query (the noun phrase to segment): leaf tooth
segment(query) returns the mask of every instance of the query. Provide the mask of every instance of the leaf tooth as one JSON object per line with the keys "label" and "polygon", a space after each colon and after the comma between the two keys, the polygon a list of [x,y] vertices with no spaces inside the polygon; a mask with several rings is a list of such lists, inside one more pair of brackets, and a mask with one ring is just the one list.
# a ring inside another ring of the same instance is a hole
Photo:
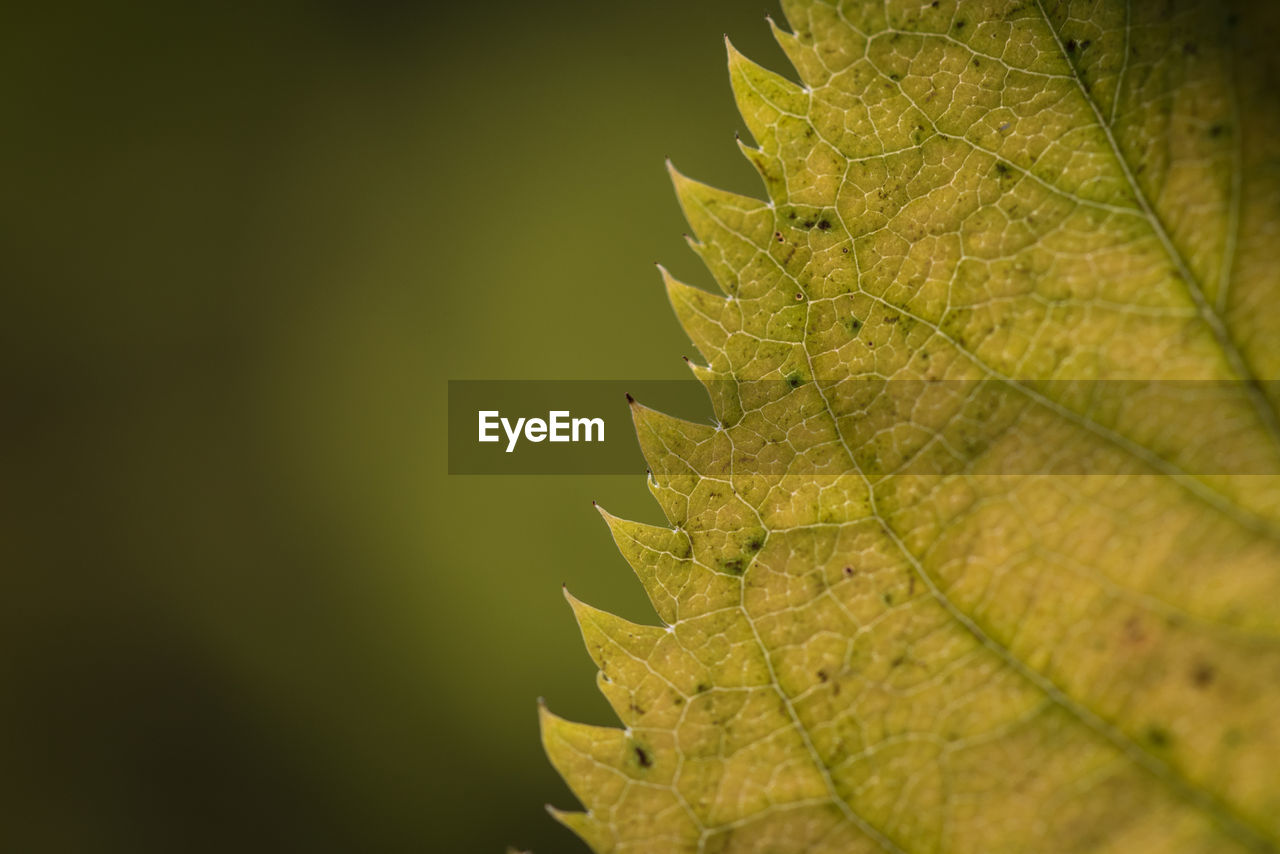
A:
{"label": "leaf tooth", "polygon": [[[715,428],[683,421],[645,407],[631,400],[632,417],[641,450],[648,464],[649,488],[669,521],[681,525],[689,516],[689,498],[699,481],[698,463],[704,460],[708,466],[716,457],[716,450],[710,446],[716,433]],[[725,436],[719,436],[722,444]]]}
{"label": "leaf tooth", "polygon": [[718,457],[717,429],[711,426],[683,420],[649,408],[633,400],[631,404],[632,416],[640,446],[654,479],[660,483],[668,483],[672,477],[690,477],[710,468]]}
{"label": "leaf tooth", "polygon": [[712,365],[724,365],[724,350],[728,337],[727,310],[730,304],[726,299],[678,281],[664,268],[660,269],[669,300],[682,326],[701,355]]}
{"label": "leaf tooth", "polygon": [[642,670],[647,670],[646,664],[652,656],[658,643],[669,635],[664,628],[633,623],[610,613],[593,607],[576,598],[565,588],[564,595],[572,608],[590,655],[602,672],[616,680],[626,681],[628,675],[635,675],[635,664],[640,664]]}
{"label": "leaf tooth", "polygon": [[615,840],[607,825],[587,813],[563,811],[547,805],[546,809],[554,819],[572,831],[595,852],[602,852],[614,850]]}
{"label": "leaf tooth", "polygon": [[806,83],[812,85],[813,81],[804,76],[804,72],[809,63],[810,56],[809,49],[795,33],[786,31],[770,15],[765,16],[775,40],[792,64],[801,74]]}
{"label": "leaf tooth", "polygon": [[722,372],[709,365],[699,365],[684,357],[691,371],[707,391],[718,422],[727,427],[737,424],[742,418],[744,413],[738,384],[728,371]]}
{"label": "leaf tooth", "polygon": [[679,619],[677,593],[691,571],[692,563],[692,551],[687,532],[648,525],[619,518],[598,507],[620,552],[636,573],[660,618],[669,625]]}
{"label": "leaf tooth", "polygon": [[778,161],[759,148],[749,145],[739,137],[736,141],[740,151],[752,166],[760,177],[765,187],[767,195],[775,204],[786,201],[786,185],[782,175],[782,169]]}
{"label": "leaf tooth", "polygon": [[553,714],[544,703],[539,703],[539,720],[542,742],[547,756],[576,796],[589,811],[608,810],[619,800],[629,781],[619,762],[626,750],[627,734],[620,728],[595,726],[570,721]]}
{"label": "leaf tooth", "polygon": [[780,125],[788,120],[798,120],[807,124],[809,108],[809,93],[792,81],[753,62],[743,55],[726,39],[731,84],[740,114],[756,141],[767,150],[773,148]]}
{"label": "leaf tooth", "polygon": [[797,32],[803,27],[807,26],[811,10],[814,5],[813,0],[779,0],[785,18],[793,32]]}
{"label": "leaf tooth", "polygon": [[598,686],[623,722],[630,727],[671,730],[678,726],[682,702],[696,693],[696,686],[706,678],[705,669],[687,652],[681,648],[670,629],[636,624],[581,602],[566,592],[590,655],[600,669]]}
{"label": "leaf tooth", "polygon": [[[613,850],[619,839],[642,840],[652,837],[654,816],[667,814],[677,821],[676,838],[696,837],[697,831],[675,794],[673,787],[681,763],[674,733],[668,730],[601,727],[572,722],[556,716],[539,703],[539,720],[544,749],[551,762],[587,810],[587,818],[571,820],[594,837],[583,836],[592,845],[602,842],[607,846],[596,850]],[[589,819],[608,824],[608,829],[593,831]],[[599,838],[602,832],[609,832],[609,837]]]}
{"label": "leaf tooth", "polygon": [[706,261],[728,294],[732,292],[716,268],[706,257],[705,248],[707,244],[715,244],[722,254],[734,247],[748,258],[756,253],[756,248],[764,245],[773,232],[774,215],[770,204],[761,200],[719,189],[687,177],[668,160],[668,170],[684,215],[699,241],[693,247]]}
{"label": "leaf tooth", "polygon": [[717,381],[720,375],[708,365],[700,364],[695,362],[684,356],[683,358],[687,366],[697,379],[705,385],[709,382]]}

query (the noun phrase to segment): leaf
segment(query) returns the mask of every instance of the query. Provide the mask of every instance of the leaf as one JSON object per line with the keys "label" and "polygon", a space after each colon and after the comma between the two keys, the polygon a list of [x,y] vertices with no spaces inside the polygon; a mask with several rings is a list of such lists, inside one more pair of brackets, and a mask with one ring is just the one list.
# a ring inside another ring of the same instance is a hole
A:
{"label": "leaf", "polygon": [[554,814],[599,852],[720,852],[1275,851],[1280,844],[1280,426],[1280,315],[1272,310],[1280,293],[1280,83],[1274,7],[1142,2],[789,2],[784,4],[793,33],[774,29],[803,86],[728,51],[732,89],[759,149],[742,146],[767,188],[767,202],[710,188],[671,171],[699,253],[726,295],[714,295],[664,277],[675,311],[707,363],[693,368],[710,390],[718,425],[687,424],[635,404],[632,415],[652,472],[650,487],[674,527],[651,527],[603,515],[664,624],[640,627],[569,598],[622,729],[574,724],[541,710],[544,747],[587,811]]}

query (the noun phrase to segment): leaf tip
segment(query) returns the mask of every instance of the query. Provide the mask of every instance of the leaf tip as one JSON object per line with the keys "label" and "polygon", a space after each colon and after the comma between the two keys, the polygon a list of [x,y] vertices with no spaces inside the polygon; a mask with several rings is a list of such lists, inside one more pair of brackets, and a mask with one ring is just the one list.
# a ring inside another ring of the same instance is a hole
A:
{"label": "leaf tip", "polygon": [[567,585],[562,585],[562,594],[571,607],[576,611],[583,603],[579,600],[568,590]]}
{"label": "leaf tip", "polygon": [[670,177],[671,177],[674,182],[683,176],[675,166],[672,160],[668,155],[664,159],[664,165]]}
{"label": "leaf tip", "polygon": [[732,65],[736,60],[742,60],[744,58],[740,51],[735,47],[727,34],[724,34],[724,41],[730,64]]}

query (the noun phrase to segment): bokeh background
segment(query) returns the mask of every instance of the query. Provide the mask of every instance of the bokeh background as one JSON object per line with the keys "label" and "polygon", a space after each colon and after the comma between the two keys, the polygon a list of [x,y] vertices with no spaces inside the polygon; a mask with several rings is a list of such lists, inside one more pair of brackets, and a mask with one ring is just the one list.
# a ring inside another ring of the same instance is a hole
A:
{"label": "bokeh background", "polygon": [[579,721],[612,722],[560,588],[636,620],[653,621],[651,609],[589,502],[646,522],[661,519],[638,471],[630,477],[451,477],[446,474],[447,379],[682,379],[688,343],[668,308],[653,261],[704,287],[711,281],[680,235],[686,229],[663,169],[663,156],[708,182],[757,194],[759,183],[732,143],[742,125],[731,102],[721,34],[771,68],[785,67],[763,17],[775,4],[737,0],[432,4],[327,0],[260,4],[33,4],[7,9],[0,35],[0,384],[0,850],[20,852],[271,851],[585,851],[542,807],[575,803],[541,753],[534,698]]}

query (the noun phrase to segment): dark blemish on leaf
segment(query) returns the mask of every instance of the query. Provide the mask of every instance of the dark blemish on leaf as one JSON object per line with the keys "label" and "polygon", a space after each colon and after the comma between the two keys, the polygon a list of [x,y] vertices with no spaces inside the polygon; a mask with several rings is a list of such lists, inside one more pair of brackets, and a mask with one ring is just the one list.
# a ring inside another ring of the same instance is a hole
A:
{"label": "dark blemish on leaf", "polygon": [[901,79],[900,75],[896,73],[890,73],[889,76],[890,80],[897,81]]}
{"label": "dark blemish on leaf", "polygon": [[1131,643],[1139,643],[1145,640],[1146,636],[1139,618],[1135,616],[1131,616],[1124,622],[1124,636],[1127,641]]}
{"label": "dark blemish on leaf", "polygon": [[747,546],[748,549],[754,552],[759,551],[763,546],[763,540],[758,537],[754,537],[748,541]]}
{"label": "dark blemish on leaf", "polygon": [[805,295],[801,292],[797,292],[795,295],[795,300],[799,302],[799,301],[803,301]]}
{"label": "dark blemish on leaf", "polygon": [[882,594],[882,600],[885,604],[890,605],[893,603],[893,597],[891,593],[887,593]]}
{"label": "dark blemish on leaf", "polygon": [[884,318],[884,322],[887,324],[894,324],[898,322],[900,318],[899,316],[891,315],[886,315]]}
{"label": "dark blemish on leaf", "polygon": [[1197,687],[1202,689],[1208,687],[1214,680],[1216,674],[1214,668],[1207,663],[1201,662],[1196,665],[1192,671],[1191,676],[1193,684]]}
{"label": "dark blemish on leaf", "polygon": [[636,704],[634,701],[629,703],[629,707],[632,712],[636,714],[641,715],[645,714],[645,709]]}
{"label": "dark blemish on leaf", "polygon": [[829,677],[825,670],[818,670],[816,674],[819,681],[824,683],[828,681]]}
{"label": "dark blemish on leaf", "polygon": [[1160,748],[1166,748],[1171,742],[1171,736],[1166,730],[1161,727],[1153,725],[1149,727],[1146,733],[1147,740],[1153,747]]}
{"label": "dark blemish on leaf", "polygon": [[843,254],[847,254],[850,250],[846,247],[845,247],[841,250]]}
{"label": "dark blemish on leaf", "polygon": [[1209,128],[1208,135],[1212,138],[1220,138],[1226,131],[1226,127],[1220,123],[1215,123]]}
{"label": "dark blemish on leaf", "polygon": [[637,760],[642,767],[648,768],[652,766],[652,760],[648,753],[640,746],[635,746],[634,750]]}
{"label": "dark blemish on leaf", "polygon": [[852,577],[854,574],[854,569],[850,566],[846,566],[843,571],[844,577]]}
{"label": "dark blemish on leaf", "polygon": [[807,220],[802,223],[805,228],[812,228],[815,224],[813,220]]}
{"label": "dark blemish on leaf", "polygon": [[938,8],[939,6],[939,0],[933,0],[930,4],[931,8]]}
{"label": "dark blemish on leaf", "polygon": [[795,211],[792,211],[788,213],[788,218],[795,220],[797,215]]}
{"label": "dark blemish on leaf", "polygon": [[1091,44],[1091,40],[1086,39],[1080,43],[1081,50],[1087,49]]}
{"label": "dark blemish on leaf", "polygon": [[908,595],[910,596],[914,594],[915,583],[916,581],[916,576],[913,574],[909,576]]}
{"label": "dark blemish on leaf", "polygon": [[1011,169],[1009,165],[1002,161],[997,161],[995,165],[995,171],[1002,177],[1006,177],[1011,173]]}
{"label": "dark blemish on leaf", "polygon": [[701,694],[709,690],[710,686],[704,683],[699,683],[695,688],[695,693]]}
{"label": "dark blemish on leaf", "polygon": [[905,655],[900,655],[891,660],[891,667],[895,668],[901,666],[905,661]]}
{"label": "dark blemish on leaf", "polygon": [[676,696],[673,701],[674,705],[679,706],[684,704],[684,698],[680,696]]}
{"label": "dark blemish on leaf", "polygon": [[804,384],[805,380],[799,373],[793,372],[786,377],[786,383],[790,388],[795,389]]}
{"label": "dark blemish on leaf", "polygon": [[830,222],[826,219],[822,219],[817,224],[819,229],[824,231],[829,230],[831,226]]}
{"label": "dark blemish on leaf", "polygon": [[962,30],[966,25],[966,21],[962,19],[956,21],[954,25],[954,29],[958,30]]}
{"label": "dark blemish on leaf", "polygon": [[1182,51],[1184,55],[1193,56],[1198,54],[1198,45],[1193,42],[1188,42],[1183,45]]}
{"label": "dark blemish on leaf", "polygon": [[1077,42],[1073,39],[1068,39],[1065,43],[1065,47],[1068,52],[1074,54],[1078,46]]}
{"label": "dark blemish on leaf", "polygon": [[848,321],[849,328],[853,336],[857,337],[863,324],[858,318],[854,317]]}
{"label": "dark blemish on leaf", "polygon": [[745,564],[742,558],[734,558],[720,561],[721,568],[726,571],[735,575],[740,575],[744,572]]}
{"label": "dark blemish on leaf", "polygon": [[979,59],[975,57],[972,61],[972,65],[975,67],[981,67]]}

